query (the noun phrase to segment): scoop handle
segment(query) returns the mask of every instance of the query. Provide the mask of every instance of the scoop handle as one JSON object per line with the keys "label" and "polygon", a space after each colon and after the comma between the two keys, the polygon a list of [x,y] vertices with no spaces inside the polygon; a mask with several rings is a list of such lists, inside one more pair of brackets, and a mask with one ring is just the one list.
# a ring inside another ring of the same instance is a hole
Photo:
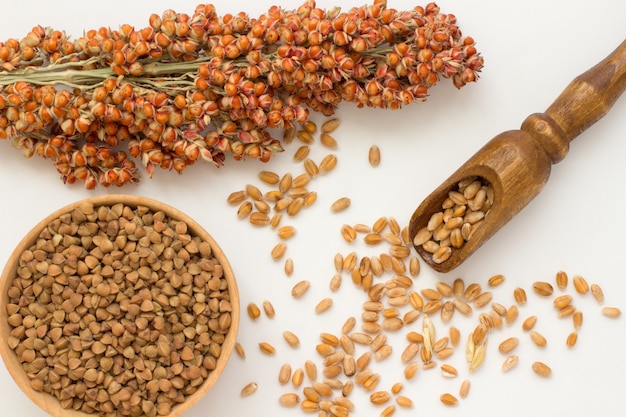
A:
{"label": "scoop handle", "polygon": [[521,129],[539,141],[550,157],[553,164],[561,161],[567,154],[570,142],[605,115],[626,88],[626,39],[615,50],[604,59],[593,67],[573,79],[565,89],[544,113],[536,113],[527,117],[522,124]]}

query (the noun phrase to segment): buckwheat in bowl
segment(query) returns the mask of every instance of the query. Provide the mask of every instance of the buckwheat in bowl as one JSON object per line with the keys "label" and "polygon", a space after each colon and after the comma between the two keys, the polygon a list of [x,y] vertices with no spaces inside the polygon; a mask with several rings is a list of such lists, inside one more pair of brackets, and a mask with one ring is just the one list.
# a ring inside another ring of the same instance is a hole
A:
{"label": "buckwheat in bowl", "polygon": [[0,353],[12,377],[31,400],[51,415],[67,417],[104,416],[177,416],[187,410],[212,388],[224,369],[235,344],[239,320],[239,299],[234,275],[226,257],[214,239],[191,218],[170,206],[147,198],[124,195],[110,195],[82,200],[56,211],[36,225],[20,242],[10,257],[0,279]]}

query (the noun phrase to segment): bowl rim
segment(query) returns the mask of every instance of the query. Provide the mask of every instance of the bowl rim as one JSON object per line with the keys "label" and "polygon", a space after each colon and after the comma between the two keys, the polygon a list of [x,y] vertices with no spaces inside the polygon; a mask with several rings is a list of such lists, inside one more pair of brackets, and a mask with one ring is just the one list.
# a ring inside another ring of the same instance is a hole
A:
{"label": "bowl rim", "polygon": [[48,393],[35,391],[30,385],[30,380],[17,360],[14,350],[10,348],[4,335],[8,335],[10,328],[6,306],[8,299],[7,291],[17,268],[17,262],[22,252],[33,244],[43,229],[52,221],[86,203],[91,203],[94,207],[109,206],[120,203],[133,207],[146,206],[152,211],[163,211],[168,217],[186,223],[188,228],[194,234],[210,244],[213,256],[218,260],[223,269],[224,276],[227,281],[232,309],[230,328],[221,347],[221,351],[216,366],[194,393],[186,397],[184,402],[174,405],[167,417],[177,417],[197,403],[215,384],[227,365],[236,344],[240,318],[240,304],[238,287],[232,267],[220,246],[215,240],[201,225],[188,215],[175,207],[148,197],[123,194],[109,194],[81,199],[55,210],[32,227],[16,246],[10,255],[0,275],[0,355],[12,378],[31,401],[48,413],[56,417],[92,417],[98,413],[91,414],[61,407],[58,399]]}

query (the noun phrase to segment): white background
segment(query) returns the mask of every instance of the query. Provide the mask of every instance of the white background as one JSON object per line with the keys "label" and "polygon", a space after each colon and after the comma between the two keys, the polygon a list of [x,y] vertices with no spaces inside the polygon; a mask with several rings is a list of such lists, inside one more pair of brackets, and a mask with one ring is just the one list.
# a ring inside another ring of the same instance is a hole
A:
{"label": "white background", "polygon": [[[307,358],[322,363],[314,350],[320,331],[338,334],[345,319],[353,314],[359,320],[365,295],[345,277],[341,290],[333,295],[328,288],[335,253],[377,254],[381,249],[348,246],[338,232],[343,223],[373,223],[379,216],[393,216],[404,226],[421,200],[488,140],[502,131],[517,128],[528,114],[544,110],[574,77],[601,60],[626,38],[626,3],[621,0],[511,0],[440,0],[441,11],[456,14],[464,34],[473,36],[486,62],[479,82],[457,91],[448,80],[442,80],[425,103],[416,103],[396,112],[342,105],[335,114],[343,122],[335,135],[340,144],[336,152],[339,162],[335,171],[312,182],[310,188],[319,193],[317,204],[283,223],[297,226],[297,236],[288,241],[287,255],[295,260],[295,274],[288,279],[282,271],[283,264],[270,259],[270,250],[279,240],[271,229],[258,229],[236,218],[236,208],[226,204],[227,195],[248,183],[261,184],[256,175],[260,169],[298,173],[304,169],[290,159],[297,146],[296,142],[266,165],[252,161],[241,163],[228,159],[220,170],[208,165],[196,165],[181,175],[160,171],[136,186],[88,191],[79,186],[64,186],[50,162],[37,159],[26,160],[5,141],[0,144],[0,266],[5,263],[14,247],[33,225],[54,210],[84,197],[119,192],[148,196],[174,206],[193,217],[214,236],[230,260],[238,280],[242,306],[267,299],[274,304],[277,314],[273,321],[264,316],[253,323],[243,311],[238,339],[248,352],[245,361],[234,355],[214,389],[185,415],[191,417],[260,415],[293,416],[302,411],[280,407],[277,396],[294,388],[277,384],[278,369],[284,362],[300,368]],[[457,393],[461,381],[468,376],[462,348],[448,360],[462,371],[456,380],[444,380],[437,369],[422,371],[401,392],[415,401],[414,410],[398,410],[395,415],[469,415],[498,416],[559,415],[563,416],[616,415],[623,409],[626,331],[623,318],[612,321],[600,315],[600,306],[589,296],[573,298],[586,317],[575,348],[567,349],[564,341],[572,322],[557,319],[550,300],[537,298],[530,289],[535,280],[552,281],[557,270],[581,275],[603,287],[607,304],[626,310],[626,277],[624,271],[626,224],[624,219],[626,171],[622,161],[626,152],[626,98],[620,99],[607,116],[573,142],[567,159],[554,167],[549,182],[540,195],[465,263],[449,274],[437,274],[424,265],[414,288],[433,287],[437,279],[450,283],[457,277],[484,285],[492,274],[505,274],[506,282],[494,291],[494,299],[507,306],[513,303],[513,288],[525,287],[530,297],[515,325],[492,335],[485,365],[471,376],[471,394],[455,408],[446,408],[437,400],[442,392]],[[77,37],[85,29],[129,23],[142,28],[151,13],[171,8],[192,14],[196,1],[120,1],[82,2],[59,0],[54,2],[14,1],[3,4],[0,39],[24,36],[33,25],[53,26]],[[46,415],[18,389],[4,367],[0,365],[0,415],[38,417]],[[405,329],[389,337],[395,351],[389,359],[371,366],[383,376],[378,389],[388,389],[403,378],[400,354],[405,345]],[[520,366],[506,375],[498,369],[504,358],[497,350],[498,343],[511,335],[520,337]],[[522,319],[532,314],[539,315],[538,329],[549,338],[548,348],[538,350],[520,329]],[[215,1],[219,13],[246,11],[256,17],[275,2]],[[366,395],[358,388],[350,398],[356,403],[355,416],[378,415],[383,408],[370,406]],[[553,376],[546,380],[533,375],[529,364],[540,359],[552,365]],[[291,299],[292,284],[307,278],[313,285],[304,299]],[[374,169],[367,164],[367,150],[376,143],[382,150],[382,164]],[[353,199],[347,211],[332,215],[328,206],[342,195]],[[284,330],[294,331],[303,342],[299,350],[290,349],[281,337]],[[335,307],[321,316],[313,312],[318,300],[333,296]],[[277,346],[275,357],[262,356],[256,345],[263,340]],[[456,318],[453,323],[464,330],[463,341],[477,319],[477,313],[471,320]],[[260,386],[251,397],[240,398],[240,389],[253,380]],[[389,1],[390,8],[409,9],[417,4],[403,0]],[[317,162],[329,151],[318,143],[311,152]],[[279,3],[290,10],[301,4],[296,0],[283,0]],[[340,3],[323,0],[317,5],[327,9]],[[315,113],[311,118],[319,124],[326,119]],[[446,328],[433,318],[442,336]],[[344,8],[363,4],[343,1]]]}

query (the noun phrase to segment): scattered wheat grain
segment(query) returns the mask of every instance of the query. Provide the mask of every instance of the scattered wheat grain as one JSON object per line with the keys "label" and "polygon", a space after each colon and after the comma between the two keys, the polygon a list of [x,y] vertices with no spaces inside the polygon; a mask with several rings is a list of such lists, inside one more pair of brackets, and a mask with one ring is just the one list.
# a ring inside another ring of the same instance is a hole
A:
{"label": "scattered wheat grain", "polygon": [[299,130],[296,134],[296,138],[300,140],[302,142],[306,144],[310,144],[314,143],[315,139],[311,133],[303,129],[304,130]]}
{"label": "scattered wheat grain", "polygon": [[291,293],[294,298],[299,298],[303,296],[308,290],[310,287],[310,282],[307,280],[302,280],[293,286],[292,291]]}
{"label": "scattered wheat grain", "polygon": [[559,289],[563,290],[567,287],[568,283],[568,276],[566,272],[562,271],[558,271],[556,274],[556,284]]}
{"label": "scattered wheat grain", "polygon": [[304,374],[304,370],[303,372],[302,368],[297,368],[294,372],[292,376],[292,385],[297,388],[301,386],[303,382]]}
{"label": "scattered wheat grain", "polygon": [[545,347],[547,344],[547,339],[540,333],[536,331],[533,331],[530,333],[531,339],[538,347]]}
{"label": "scattered wheat grain", "polygon": [[249,201],[244,201],[238,208],[237,215],[239,219],[242,219],[248,216],[251,212],[253,208],[253,204]]}
{"label": "scattered wheat grain", "polygon": [[263,199],[263,195],[259,189],[259,188],[252,184],[247,184],[245,187],[245,191],[248,196],[254,200],[261,200]]}
{"label": "scattered wheat grain", "polygon": [[334,212],[340,212],[346,209],[350,206],[351,200],[347,197],[343,197],[336,200],[336,201],[331,204],[331,211]]}
{"label": "scattered wheat grain", "polygon": [[501,354],[506,354],[510,352],[517,347],[519,343],[519,339],[515,337],[511,337],[506,339],[502,342],[499,344],[498,348]]}
{"label": "scattered wheat grain", "polygon": [[555,298],[553,301],[553,305],[557,310],[561,310],[569,306],[574,298],[571,295],[565,294]]}
{"label": "scattered wheat grain", "polygon": [[517,366],[519,362],[519,357],[516,355],[509,355],[504,361],[501,367],[501,368],[503,372],[507,372]]}
{"label": "scattered wheat grain", "polygon": [[252,212],[251,214],[250,212],[249,220],[252,225],[257,226],[265,226],[269,225],[270,220],[269,216],[265,213],[259,212]]}
{"label": "scattered wheat grain", "polygon": [[458,403],[458,399],[453,395],[449,393],[445,393],[440,396],[440,400],[444,405],[449,406],[456,406]]}
{"label": "scattered wheat grain", "polygon": [[599,303],[603,303],[604,299],[604,296],[603,291],[599,285],[594,283],[595,284],[591,284],[590,289],[593,296],[595,300]]}
{"label": "scattered wheat grain", "polygon": [[247,312],[250,318],[254,320],[258,319],[260,316],[261,311],[259,307],[253,302],[250,302],[247,307]]}
{"label": "scattered wheat grain", "polygon": [[580,294],[586,294],[589,290],[589,285],[585,278],[579,275],[577,275],[572,278],[575,290]]}
{"label": "scattered wheat grain", "polygon": [[227,202],[232,205],[239,204],[243,202],[246,198],[247,197],[245,191],[241,190],[233,192],[227,197]]}
{"label": "scattered wheat grain", "polygon": [[532,368],[534,372],[538,375],[543,377],[547,377],[551,376],[552,372],[551,368],[546,364],[542,362],[538,361],[537,361],[532,364]]}
{"label": "scattered wheat grain", "polygon": [[258,178],[265,183],[270,185],[274,185],[278,183],[280,179],[279,175],[274,172],[270,171],[260,171],[258,174]]}
{"label": "scattered wheat grain", "polygon": [[294,407],[298,405],[300,401],[300,399],[298,395],[294,393],[285,393],[280,396],[279,399],[280,404],[285,407]]}
{"label": "scattered wheat grain", "polygon": [[373,404],[377,405],[381,405],[387,403],[391,398],[391,396],[389,392],[385,391],[377,391],[370,394],[370,402]]}
{"label": "scattered wheat grain", "polygon": [[325,147],[330,148],[332,149],[337,148],[338,144],[335,138],[331,135],[327,133],[322,133],[320,136],[320,141]]}
{"label": "scattered wheat grain", "polygon": [[299,347],[300,343],[300,341],[296,334],[290,331],[284,331],[283,333],[283,337],[290,347],[295,348]]}
{"label": "scattered wheat grain", "polygon": [[294,268],[294,263],[292,258],[287,258],[285,262],[284,269],[284,271],[287,276],[291,276],[293,274]]}
{"label": "scattered wheat grain", "polygon": [[252,394],[257,391],[259,385],[255,382],[250,382],[242,388],[241,393],[241,397],[246,397]]}
{"label": "scattered wheat grain", "polygon": [[315,310],[316,314],[320,314],[327,311],[331,308],[333,304],[333,300],[330,298],[324,298],[315,306]]}
{"label": "scattered wheat grain", "polygon": [[490,287],[494,287],[498,286],[504,282],[504,276],[500,274],[496,275],[495,275],[489,278],[488,283],[488,284]]}
{"label": "scattered wheat grain", "polygon": [[412,408],[414,404],[412,400],[406,396],[402,395],[400,395],[395,398],[397,405],[404,408]]}
{"label": "scattered wheat grain", "polygon": [[533,289],[536,294],[542,296],[549,296],[553,294],[553,288],[551,284],[547,282],[543,281],[537,281],[533,283]]}
{"label": "scattered wheat grain", "polygon": [[466,398],[469,393],[469,389],[470,391],[471,384],[469,379],[465,379],[461,384],[459,391],[459,396],[462,398]]}
{"label": "scattered wheat grain", "polygon": [[517,306],[513,304],[507,310],[505,316],[505,321],[507,325],[509,325],[513,324],[516,320],[519,314],[519,310]]}
{"label": "scattered wheat grain", "polygon": [[273,248],[271,252],[271,257],[275,260],[281,259],[284,255],[286,251],[287,247],[287,245],[283,242],[278,242]]}
{"label": "scattered wheat grain", "polygon": [[566,340],[566,343],[567,347],[571,348],[576,344],[577,340],[577,332],[571,332],[568,336]]}
{"label": "scattered wheat grain", "polygon": [[321,132],[324,133],[330,133],[334,131],[339,127],[340,123],[339,119],[334,118],[326,121],[322,124],[321,128]]}
{"label": "scattered wheat grain", "polygon": [[577,330],[581,328],[583,321],[583,315],[582,311],[578,310],[573,314],[573,321],[574,329]]}
{"label": "scattered wheat grain", "polygon": [[265,313],[268,318],[274,318],[275,316],[275,310],[273,304],[268,300],[264,300],[262,304],[263,308]]}
{"label": "scattered wheat grain", "polygon": [[610,318],[617,318],[621,315],[621,311],[619,308],[615,307],[605,307],[602,309],[602,313],[606,316]]}
{"label": "scattered wheat grain", "polygon": [[537,321],[537,316],[534,315],[527,318],[526,318],[522,324],[522,329],[525,331],[529,331],[534,328],[535,325]]}
{"label": "scattered wheat grain", "polygon": [[240,358],[245,360],[246,357],[244,348],[243,347],[238,341],[235,345],[235,351]]}
{"label": "scattered wheat grain", "polygon": [[334,154],[329,154],[324,157],[321,161],[319,167],[319,173],[321,174],[325,174],[329,172],[335,168],[337,164],[337,156]]}
{"label": "scattered wheat grain", "polygon": [[278,380],[281,385],[285,385],[286,384],[290,381],[291,377],[291,373],[292,369],[290,364],[286,363],[281,366],[281,367],[279,371]]}
{"label": "scattered wheat grain", "polygon": [[380,417],[390,417],[395,413],[396,409],[395,405],[391,404],[391,405],[386,406],[380,414]]}
{"label": "scattered wheat grain", "polygon": [[376,145],[372,145],[369,150],[368,154],[368,158],[369,162],[372,167],[376,167],[380,164],[381,158],[380,150],[378,146]]}
{"label": "scattered wheat grain", "polygon": [[449,364],[442,364],[441,367],[441,371],[443,376],[447,378],[455,378],[458,376],[458,372],[456,368],[453,366]]}
{"label": "scattered wheat grain", "polygon": [[277,352],[274,346],[267,342],[260,342],[258,346],[261,352],[267,355],[273,355]]}

